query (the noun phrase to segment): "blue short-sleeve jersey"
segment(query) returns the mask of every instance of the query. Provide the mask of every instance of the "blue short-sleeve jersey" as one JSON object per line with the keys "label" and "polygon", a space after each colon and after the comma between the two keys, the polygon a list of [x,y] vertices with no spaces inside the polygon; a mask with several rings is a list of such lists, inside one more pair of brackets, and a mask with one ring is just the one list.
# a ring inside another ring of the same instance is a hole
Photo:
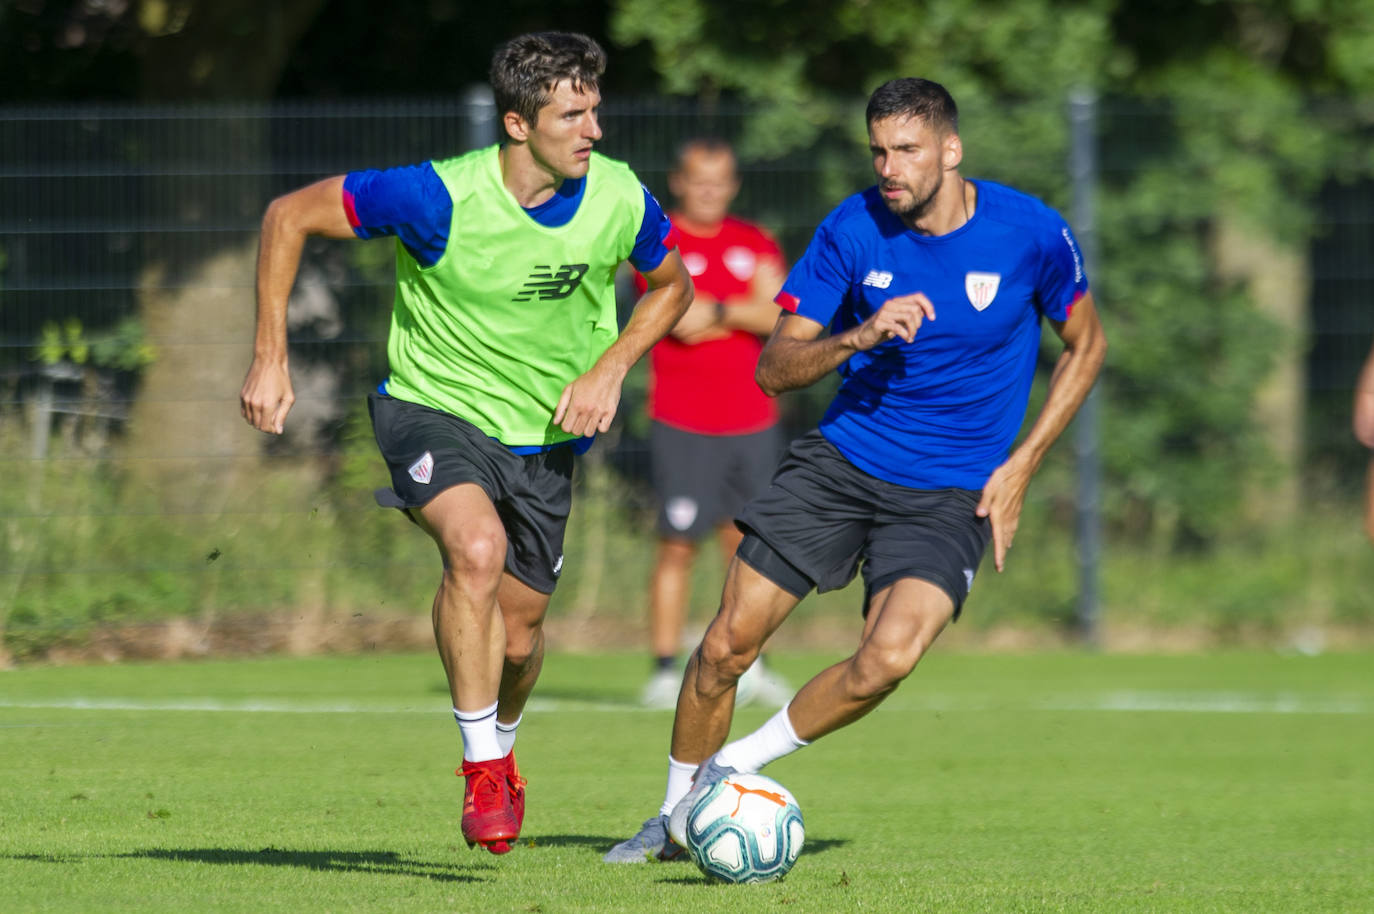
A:
{"label": "blue short-sleeve jersey", "polygon": [[849,198],[828,214],[776,299],[785,308],[840,332],[861,323],[891,298],[922,291],[934,305],[937,320],[923,322],[912,344],[897,338],[853,355],[838,369],[843,382],[820,424],[821,432],[857,467],[875,477],[914,488],[982,488],[990,474],[1006,459],[1025,416],[1040,340],[1041,316],[1066,322],[1074,303],[1088,291],[1079,247],[1064,219],[1032,196],[999,184],[979,180],[975,213],[961,228],[943,236],[926,236],[912,231],[888,210],[875,187]]}

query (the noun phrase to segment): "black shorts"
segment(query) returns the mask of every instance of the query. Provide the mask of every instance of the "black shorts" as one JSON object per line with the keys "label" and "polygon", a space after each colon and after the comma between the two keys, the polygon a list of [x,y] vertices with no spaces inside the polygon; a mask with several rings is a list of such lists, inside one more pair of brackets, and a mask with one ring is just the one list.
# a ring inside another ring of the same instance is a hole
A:
{"label": "black shorts", "polygon": [[749,500],[764,492],[776,467],[780,449],[780,431],[776,426],[754,433],[738,435],[708,435],[686,431],[655,421],[652,425],[650,446],[654,487],[659,500],[658,530],[661,536],[696,541],[709,534],[716,526],[733,518]]}
{"label": "black shorts", "polygon": [[496,508],[508,538],[506,571],[540,593],[552,593],[562,569],[564,535],[571,504],[571,484],[574,456],[571,446],[561,446],[533,455],[517,455],[466,421],[448,413],[373,392],[369,397],[369,408],[378,445],[391,473],[392,488],[376,490],[377,504],[405,510],[422,507],[442,491],[460,483],[473,483],[481,487]]}
{"label": "black shorts", "polygon": [[766,493],[749,503],[736,521],[747,536],[738,557],[798,597],[813,587],[823,592],[847,586],[862,565],[865,588],[864,613],[873,594],[903,578],[917,578],[937,585],[953,599],[957,619],[991,536],[991,522],[974,514],[982,493],[964,489],[919,490],[884,481],[857,469],[817,430],[794,441]]}

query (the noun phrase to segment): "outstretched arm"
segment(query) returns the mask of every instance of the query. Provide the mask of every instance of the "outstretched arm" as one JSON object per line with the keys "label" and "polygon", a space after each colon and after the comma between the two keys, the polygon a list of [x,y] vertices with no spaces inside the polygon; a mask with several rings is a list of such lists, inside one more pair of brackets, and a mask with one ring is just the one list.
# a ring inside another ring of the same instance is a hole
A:
{"label": "outstretched arm", "polygon": [[1352,423],[1355,436],[1366,448],[1374,450],[1374,348],[1371,348],[1356,383]]}
{"label": "outstretched arm", "polygon": [[671,250],[657,268],[644,274],[649,288],[638,301],[624,330],[590,370],[565,387],[553,417],[554,423],[570,434],[586,436],[608,431],[618,408],[623,381],[630,368],[678,322],[692,300],[693,292],[692,282],[677,250]]}
{"label": "outstretched arm", "polygon": [[868,350],[895,336],[912,343],[923,321],[936,319],[934,306],[925,294],[919,292],[891,298],[863,323],[841,333],[821,338],[824,325],[796,314],[784,313],[760,355],[755,379],[766,395],[775,396],[783,392],[808,386],[835,369],[856,352]]}
{"label": "outstretched arm", "polygon": [[[1372,348],[1365,362],[1358,379],[1355,391],[1352,425],[1355,437],[1367,448],[1374,452],[1374,348]],[[1368,465],[1365,498],[1365,528],[1370,539],[1374,541],[1374,454],[1372,454]]]}
{"label": "outstretched arm", "polygon": [[1105,357],[1107,342],[1090,292],[1074,305],[1071,317],[1064,323],[1049,321],[1065,346],[1054,367],[1046,400],[1026,437],[1003,464],[988,479],[976,512],[979,517],[989,517],[992,523],[995,567],[999,572],[1003,570],[1006,552],[1012,545],[1028,484],[1050,447],[1061,434],[1090,392]]}
{"label": "outstretched arm", "polygon": [[282,434],[286,416],[294,402],[287,361],[287,302],[296,277],[305,239],[312,235],[340,238],[355,238],[342,202],[343,175],[312,184],[272,201],[262,221],[256,280],[257,310],[254,356],[241,390],[241,414],[253,426],[261,431]]}

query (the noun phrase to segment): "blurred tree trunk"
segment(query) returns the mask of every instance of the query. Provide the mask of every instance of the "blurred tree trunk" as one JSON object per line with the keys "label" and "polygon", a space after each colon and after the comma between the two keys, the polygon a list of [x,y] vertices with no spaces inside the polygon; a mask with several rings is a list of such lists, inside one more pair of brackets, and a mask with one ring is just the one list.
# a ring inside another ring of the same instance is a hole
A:
{"label": "blurred tree trunk", "polygon": [[1281,241],[1252,220],[1240,219],[1235,212],[1222,212],[1212,227],[1212,254],[1220,277],[1243,283],[1258,311],[1280,327],[1281,343],[1267,381],[1255,393],[1255,421],[1278,463],[1276,476],[1250,480],[1245,512],[1256,522],[1284,523],[1294,518],[1299,510],[1305,407],[1305,379],[1304,366],[1309,338],[1310,265],[1306,246]]}
{"label": "blurred tree trunk", "polygon": [[[147,370],[131,412],[126,443],[130,482],[153,491],[168,510],[213,510],[234,492],[237,475],[255,465],[265,437],[248,427],[239,416],[237,394],[250,359],[255,315],[254,281],[257,236],[226,243],[222,232],[200,236],[215,247],[202,247],[194,231],[153,236],[139,283],[140,314],[157,359]],[[137,15],[147,36],[141,48],[140,93],[144,99],[166,102],[221,101],[266,102],[271,98],[292,47],[325,5],[326,0],[287,0],[269,5],[240,0],[168,2],[145,0]],[[187,155],[194,161],[228,163],[223,186],[175,197],[170,218],[178,228],[256,223],[270,195],[267,119],[248,116],[196,122],[187,129]],[[148,210],[166,218],[167,201],[149,200]]]}

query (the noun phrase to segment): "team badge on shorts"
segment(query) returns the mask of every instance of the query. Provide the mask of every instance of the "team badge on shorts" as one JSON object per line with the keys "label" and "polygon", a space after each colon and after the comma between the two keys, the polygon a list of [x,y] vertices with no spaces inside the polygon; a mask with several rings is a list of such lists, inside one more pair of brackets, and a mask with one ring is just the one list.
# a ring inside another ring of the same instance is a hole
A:
{"label": "team badge on shorts", "polygon": [[965,282],[965,288],[968,299],[975,309],[980,312],[988,307],[996,296],[1000,283],[1000,274],[974,271],[966,273]]}
{"label": "team badge on shorts", "polygon": [[413,480],[421,484],[429,484],[433,476],[434,461],[431,452],[427,451],[408,468],[408,473]]}

